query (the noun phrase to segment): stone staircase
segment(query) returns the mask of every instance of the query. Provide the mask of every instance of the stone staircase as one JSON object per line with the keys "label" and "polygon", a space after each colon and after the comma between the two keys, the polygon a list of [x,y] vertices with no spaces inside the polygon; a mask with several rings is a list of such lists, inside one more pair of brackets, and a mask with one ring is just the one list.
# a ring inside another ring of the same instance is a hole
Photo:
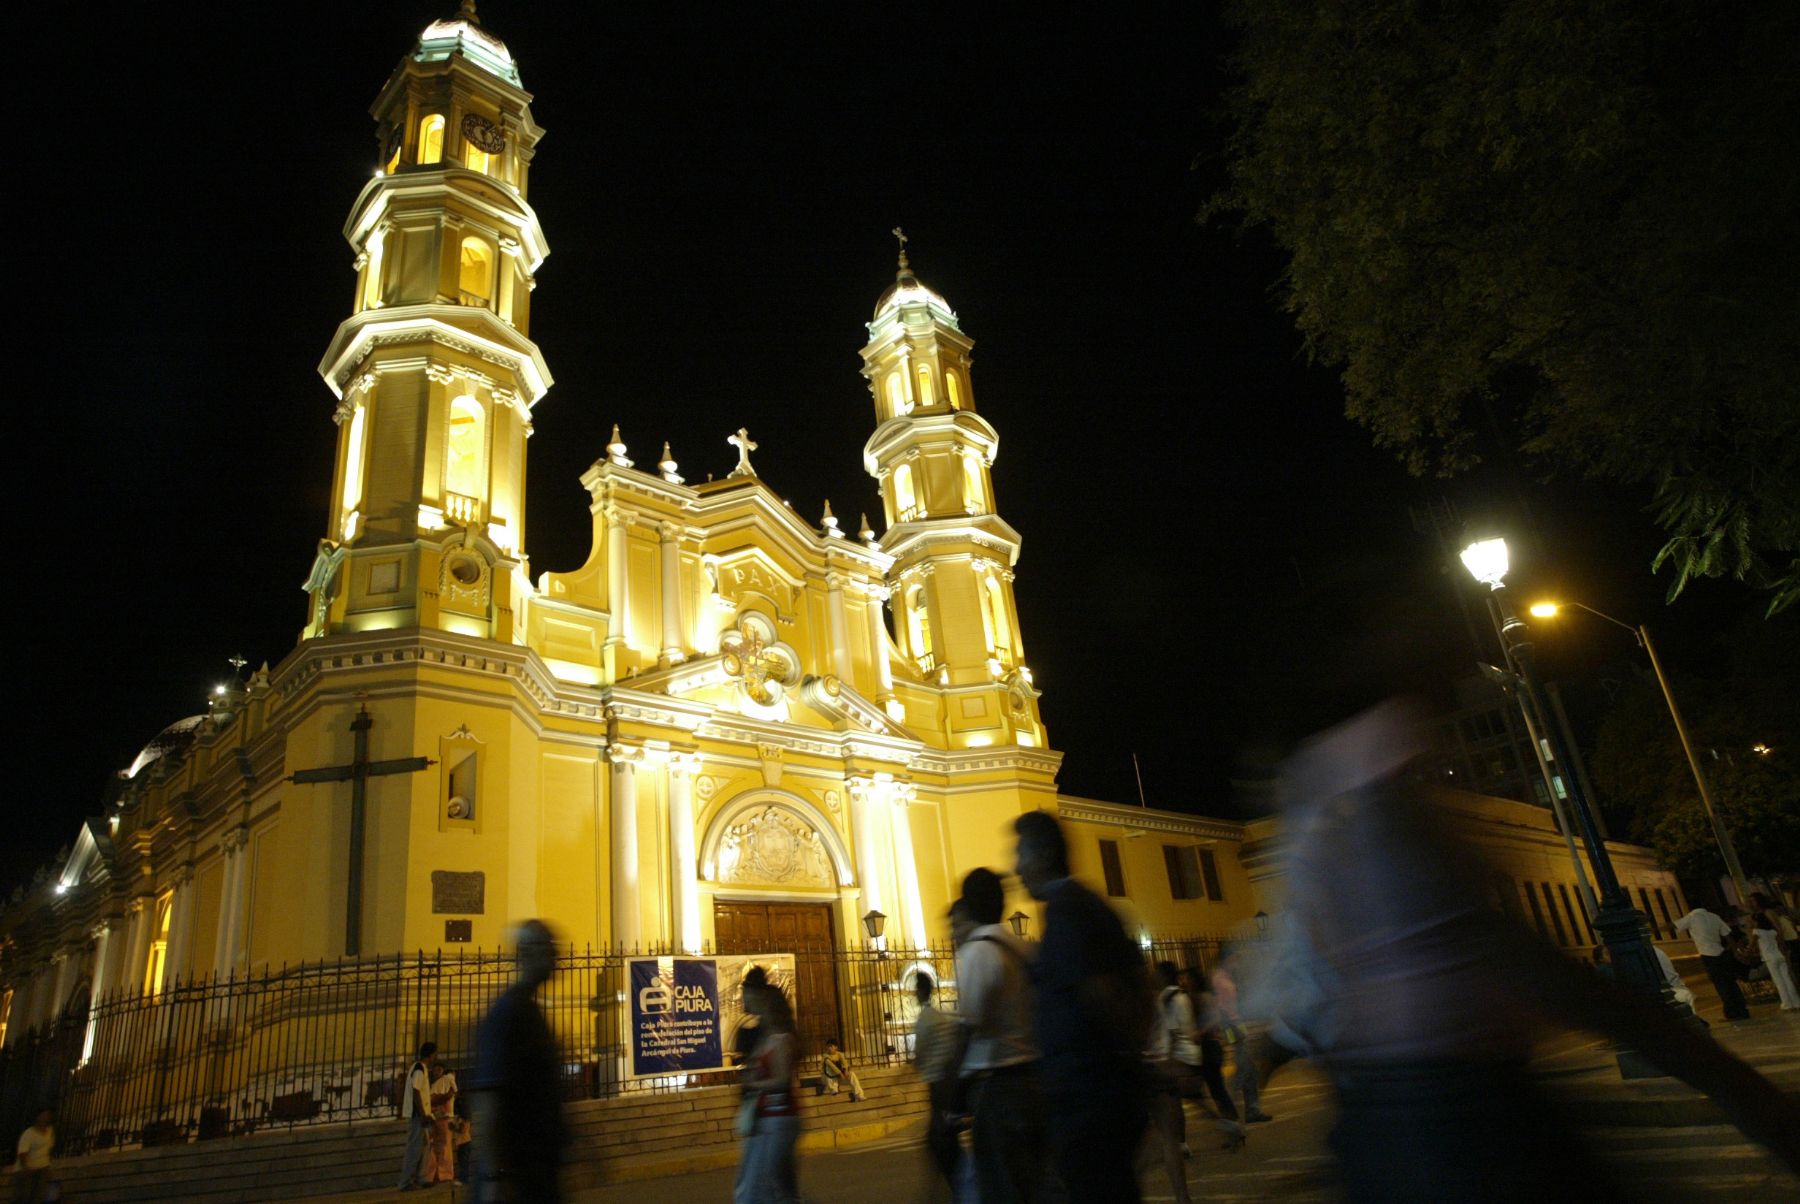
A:
{"label": "stone staircase", "polygon": [[[193,1201],[214,1204],[368,1194],[379,1198],[395,1185],[405,1142],[405,1127],[396,1119],[268,1132],[208,1142],[84,1156],[58,1161],[56,1171],[67,1201]],[[640,1094],[572,1104],[565,1110],[572,1134],[568,1183],[572,1188],[734,1165],[739,1153],[733,1127],[739,1096],[735,1086]],[[869,1097],[860,1103],[803,1089],[802,1150],[837,1148],[880,1137],[921,1122],[926,1112],[926,1090],[907,1067],[856,1068]]]}

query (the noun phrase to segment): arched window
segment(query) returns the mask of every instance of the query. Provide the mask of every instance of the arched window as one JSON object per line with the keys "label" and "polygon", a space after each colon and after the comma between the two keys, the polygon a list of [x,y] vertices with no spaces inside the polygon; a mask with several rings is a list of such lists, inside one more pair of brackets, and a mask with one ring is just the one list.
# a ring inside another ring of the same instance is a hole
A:
{"label": "arched window", "polygon": [[905,614],[911,649],[922,670],[929,671],[935,667],[935,663],[925,602],[924,586],[916,584],[906,592]]}
{"label": "arched window", "polygon": [[983,513],[987,509],[980,460],[977,455],[970,454],[963,457],[965,510],[970,514]]}
{"label": "arched window", "polygon": [[918,516],[918,505],[914,489],[913,474],[910,465],[902,464],[895,468],[892,475],[894,512],[896,521],[901,522],[910,521]]}
{"label": "arched window", "polygon": [[167,892],[157,900],[154,935],[147,961],[143,983],[143,992],[153,995],[160,994],[163,988],[167,966],[167,954],[172,921],[173,892]]}
{"label": "arched window", "polygon": [[465,141],[464,148],[464,161],[466,166],[485,175],[491,174],[490,170],[493,156],[470,143]]}
{"label": "arched window", "polygon": [[366,407],[358,403],[354,408],[346,438],[346,454],[341,508],[345,526],[345,539],[350,538],[354,527],[350,517],[359,507],[362,499],[364,463],[364,443],[366,432]]}
{"label": "arched window", "polygon": [[909,408],[905,394],[904,382],[899,372],[891,372],[886,378],[885,386],[890,410],[895,415],[901,415],[907,413]]}
{"label": "arched window", "polygon": [[953,410],[962,408],[962,399],[959,379],[956,372],[947,370],[945,375],[948,403]]}
{"label": "arched window", "polygon": [[484,239],[477,236],[464,237],[461,244],[459,287],[461,302],[466,305],[489,306],[493,295],[493,274],[494,254],[490,244]]}
{"label": "arched window", "polygon": [[423,118],[420,125],[416,162],[422,166],[442,162],[444,145],[445,119],[441,114],[431,114]]}
{"label": "arched window", "polygon": [[988,575],[983,580],[983,620],[989,639],[989,646],[1000,664],[1011,666],[1014,654],[1005,596],[1000,581],[995,575]]}
{"label": "arched window", "polygon": [[934,403],[934,394],[931,373],[928,365],[921,364],[917,372],[917,394],[919,405],[930,408]]}
{"label": "arched window", "polygon": [[[481,404],[470,396],[461,394],[451,402],[446,452],[444,487],[447,492],[467,500],[460,505],[471,508],[485,492],[485,415]],[[446,497],[446,512],[450,513],[460,507],[457,498]],[[475,517],[471,514],[451,513],[451,517],[466,521]]]}

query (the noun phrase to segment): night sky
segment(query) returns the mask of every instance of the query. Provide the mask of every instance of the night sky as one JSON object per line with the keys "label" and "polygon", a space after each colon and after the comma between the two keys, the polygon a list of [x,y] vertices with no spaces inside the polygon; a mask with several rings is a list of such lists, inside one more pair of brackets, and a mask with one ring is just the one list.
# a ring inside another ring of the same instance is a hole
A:
{"label": "night sky", "polygon": [[[730,470],[729,431],[750,428],[759,474],[811,519],[828,496],[847,527],[879,505],[859,454],[875,420],[857,356],[875,300],[893,277],[893,225],[905,226],[919,277],[948,298],[976,343],[975,400],[1002,437],[994,478],[999,510],[1025,537],[1017,584],[1024,643],[1068,792],[1135,802],[1134,749],[1151,806],[1234,815],[1244,806],[1239,780],[1289,741],[1395,688],[1429,689],[1468,669],[1476,654],[1455,599],[1475,593],[1410,516],[1434,496],[1506,517],[1522,540],[1516,578],[1655,625],[1676,665],[1705,669],[1720,630],[1760,604],[1735,586],[1704,582],[1670,609],[1647,565],[1659,539],[1638,497],[1497,457],[1467,480],[1415,482],[1344,417],[1335,373],[1308,366],[1273,293],[1282,261],[1260,237],[1194,224],[1193,212],[1220,179],[1218,103],[1229,36],[1205,7],[1173,4],[1067,21],[1014,20],[982,6],[866,10],[830,5],[554,5],[493,2],[482,17],[513,49],[543,127],[530,192],[552,248],[535,293],[532,331],[558,382],[534,413],[527,539],[533,576],[583,562],[590,528],[579,472],[599,456],[614,421],[640,464],[669,442],[690,481]],[[350,302],[355,273],[340,226],[378,158],[367,105],[425,24],[455,7],[440,3],[59,7],[15,12],[13,66],[44,91],[14,95],[15,278],[15,492],[14,644],[24,655],[5,883],[30,872],[99,808],[105,781],[166,723],[199,710],[233,654],[274,664],[293,647],[306,613],[302,584],[327,521],[335,403],[315,367]],[[1595,624],[1563,638],[1561,671],[1591,677],[1630,654],[1625,636]]]}

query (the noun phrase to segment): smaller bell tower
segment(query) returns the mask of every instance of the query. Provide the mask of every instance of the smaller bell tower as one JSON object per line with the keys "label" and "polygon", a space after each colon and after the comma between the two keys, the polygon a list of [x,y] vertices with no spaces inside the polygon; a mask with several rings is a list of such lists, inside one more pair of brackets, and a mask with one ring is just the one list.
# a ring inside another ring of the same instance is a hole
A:
{"label": "smaller bell tower", "polygon": [[[950,707],[952,744],[993,742],[993,717],[1004,717],[1002,728],[1008,739],[1041,745],[1044,741],[1030,670],[1026,669],[1012,585],[1021,536],[997,514],[990,473],[998,447],[998,432],[977,413],[970,366],[973,345],[945,298],[921,283],[910,265],[903,230],[894,230],[900,248],[895,283],[879,298],[862,355],[878,423],[864,450],[865,469],[880,482],[887,524],[880,547],[896,559],[888,575],[897,640],[921,682],[969,697],[960,707]],[[981,738],[957,739],[958,716],[985,717]]]}
{"label": "smaller bell tower", "polygon": [[419,625],[514,642],[520,637],[515,599],[529,589],[524,541],[526,448],[532,408],[552,384],[541,354],[529,337],[530,293],[549,247],[527,198],[531,160],[543,131],[533,120],[516,65],[504,43],[481,25],[472,0],[464,0],[456,17],[428,25],[373,102],[380,164],[354,204],[344,230],[357,274],[351,313],[340,326],[318,370],[337,396],[338,447],[328,532],[307,585],[313,607],[305,635]]}

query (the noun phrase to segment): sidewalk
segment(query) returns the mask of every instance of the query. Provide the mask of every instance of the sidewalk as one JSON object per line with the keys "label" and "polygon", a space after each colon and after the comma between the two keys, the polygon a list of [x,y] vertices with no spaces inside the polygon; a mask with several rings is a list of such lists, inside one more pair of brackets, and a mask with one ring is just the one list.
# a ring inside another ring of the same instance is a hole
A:
{"label": "sidewalk", "polygon": [[[1595,1152],[1618,1171],[1624,1189],[1657,1201],[1731,1199],[1732,1204],[1800,1200],[1800,1183],[1728,1124],[1711,1102],[1675,1079],[1620,1080],[1610,1046],[1590,1039],[1572,1038],[1544,1051],[1535,1066],[1556,1093],[1558,1109],[1572,1119]],[[1205,1122],[1190,1112],[1189,1186],[1196,1199],[1327,1201],[1336,1198],[1325,1140],[1332,1121],[1330,1089],[1321,1073],[1302,1064],[1279,1075],[1264,1095],[1275,1122],[1253,1127],[1248,1149],[1232,1156],[1213,1149]],[[898,1119],[885,1133],[866,1123],[857,1129],[819,1130],[801,1154],[802,1187],[807,1200],[870,1202],[933,1199],[920,1142],[922,1124]],[[729,1199],[737,1154],[734,1147],[676,1163],[664,1158],[598,1184],[571,1167],[568,1199],[575,1204],[688,1204]],[[1800,1017],[1762,1008],[1752,1021],[1711,1026],[1716,1040],[1792,1094],[1800,1094]],[[405,1200],[465,1204],[468,1189],[442,1186],[418,1193],[376,1192],[334,1198],[342,1204]],[[1150,1167],[1143,1178],[1147,1201],[1171,1199],[1160,1167]]]}

